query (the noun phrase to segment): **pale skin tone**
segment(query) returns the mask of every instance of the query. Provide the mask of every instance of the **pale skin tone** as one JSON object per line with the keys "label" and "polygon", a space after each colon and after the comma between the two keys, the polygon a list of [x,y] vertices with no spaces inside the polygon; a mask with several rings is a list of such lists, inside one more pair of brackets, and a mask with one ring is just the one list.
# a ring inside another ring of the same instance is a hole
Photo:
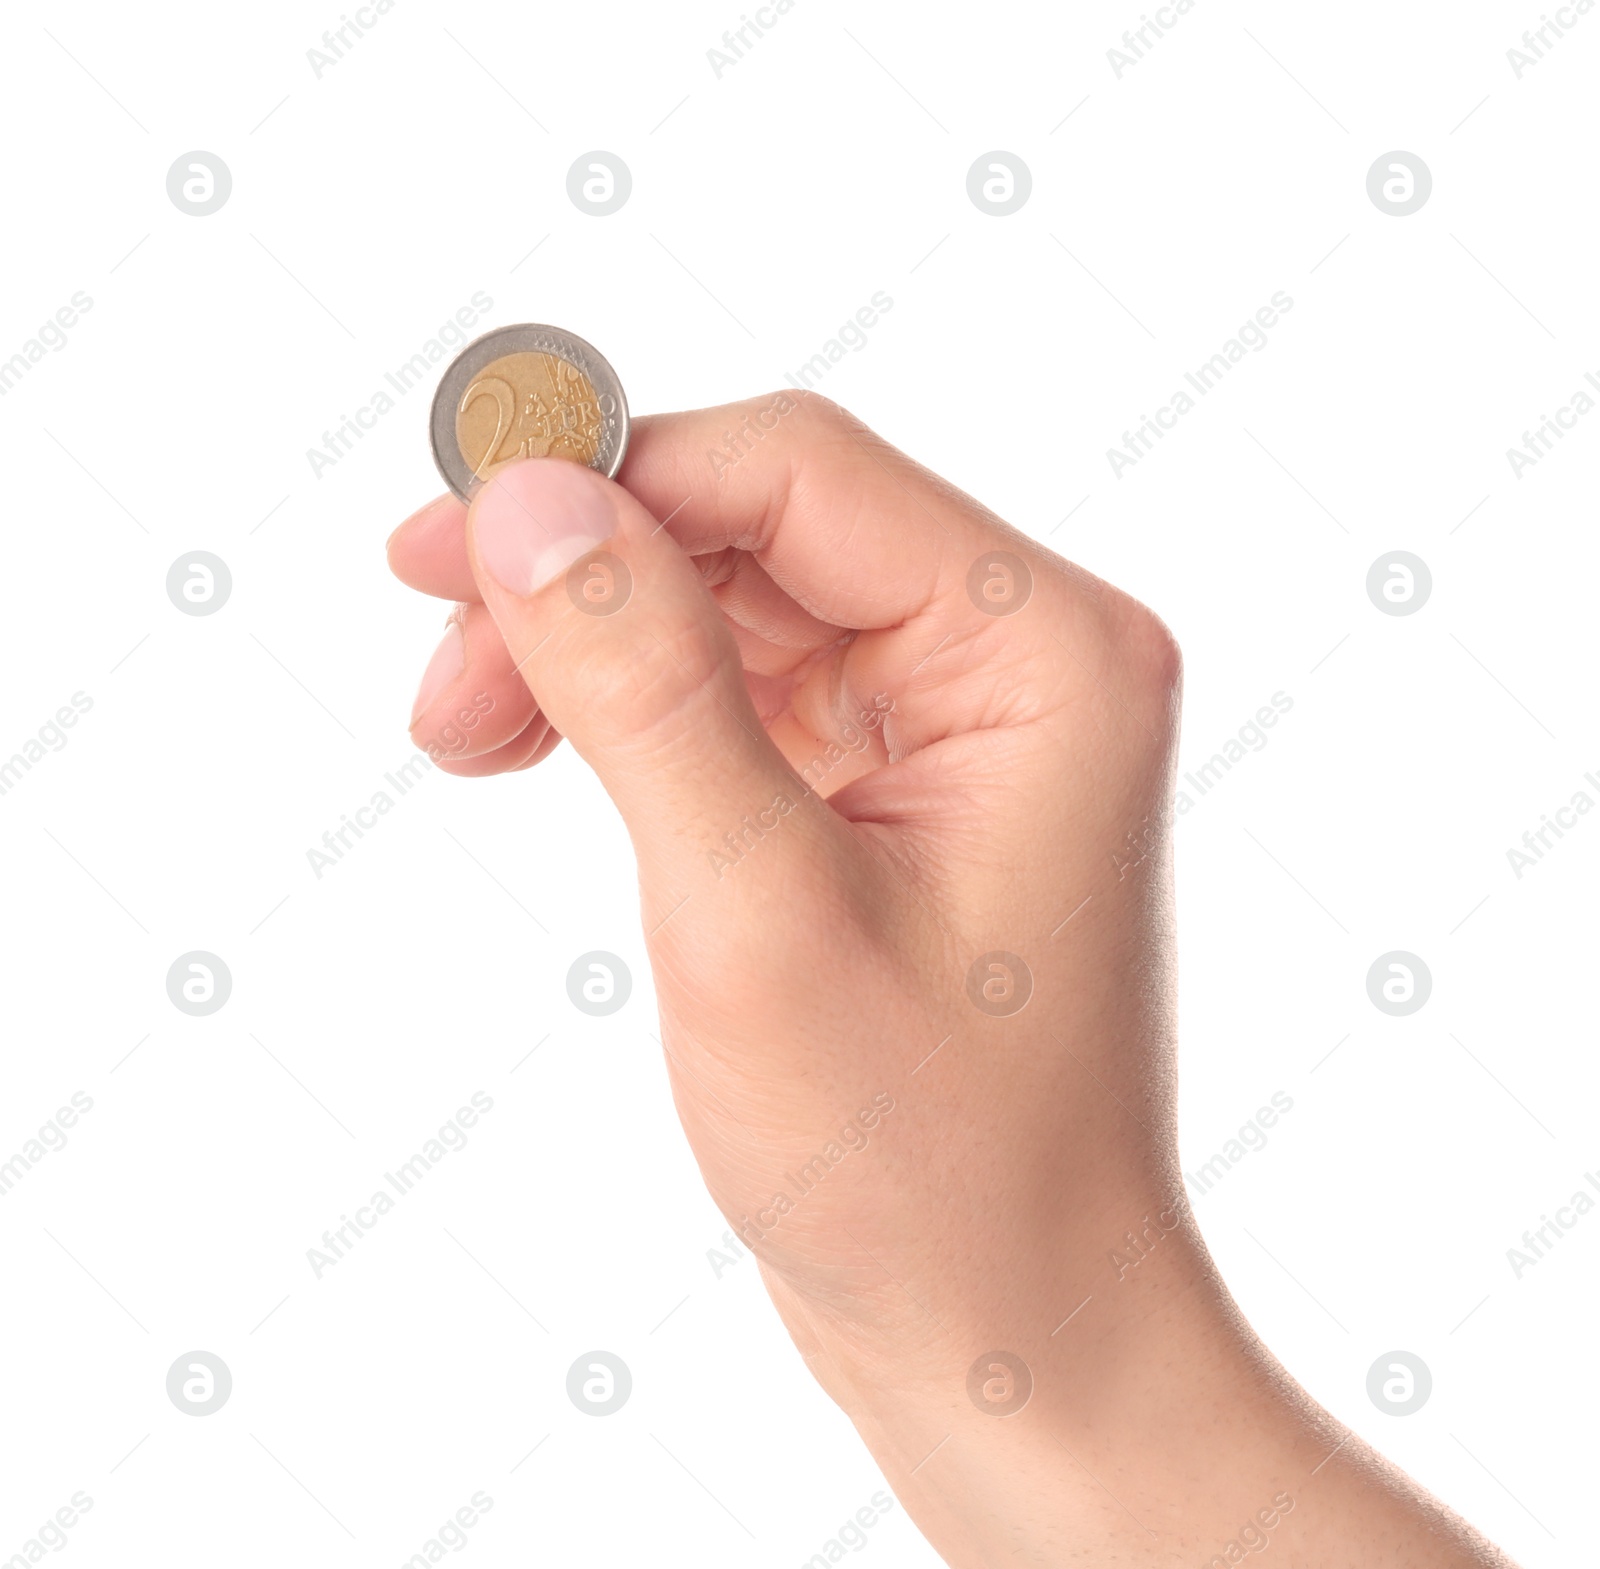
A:
{"label": "pale skin tone", "polygon": [[[1214,1268],[1184,1195],[1175,1148],[1175,965],[1170,820],[1180,692],[1180,657],[1164,625],[1139,603],[1029,540],[822,398],[781,393],[730,407],[638,420],[618,484],[558,459],[512,464],[467,506],[445,496],[406,521],[389,542],[391,568],[410,586],[456,602],[454,632],[433,665],[411,733],[458,776],[529,768],[566,738],[597,773],[629,827],[675,1103],[712,1198],[758,1260],[771,1297],[813,1374],[849,1415],[909,1513],[949,1565],[1206,1565],[1267,1549],[1281,1569],[1511,1569],[1509,1559],[1314,1403],[1253,1335]],[[576,514],[608,520],[607,558],[536,588],[503,579],[506,529],[549,540]],[[619,560],[632,585],[614,614],[580,609],[619,594]],[[742,427],[744,457],[714,464]],[[1031,1382],[1020,1411],[995,1414]]]}

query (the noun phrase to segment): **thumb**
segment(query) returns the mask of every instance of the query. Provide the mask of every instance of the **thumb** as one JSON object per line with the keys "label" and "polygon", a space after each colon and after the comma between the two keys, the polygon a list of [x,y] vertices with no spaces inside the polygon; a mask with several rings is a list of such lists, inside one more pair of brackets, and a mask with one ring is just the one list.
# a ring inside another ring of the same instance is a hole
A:
{"label": "thumb", "polygon": [[[695,883],[718,875],[718,855],[746,821],[767,822],[780,796],[798,806],[801,786],[755,715],[734,639],[691,558],[630,493],[582,464],[562,459],[527,459],[503,468],[474,496],[467,531],[470,565],[481,593],[521,673],[549,721],[593,767],[629,826],[647,891],[654,871],[658,897],[687,894]],[[802,851],[806,840],[838,830],[819,803],[810,800],[784,838],[787,855]]]}

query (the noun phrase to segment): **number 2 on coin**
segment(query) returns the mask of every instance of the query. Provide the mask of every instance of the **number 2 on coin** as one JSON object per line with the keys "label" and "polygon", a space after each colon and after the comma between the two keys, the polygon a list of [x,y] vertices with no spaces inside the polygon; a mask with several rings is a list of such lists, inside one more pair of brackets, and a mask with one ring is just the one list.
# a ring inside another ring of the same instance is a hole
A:
{"label": "number 2 on coin", "polygon": [[470,384],[463,394],[458,407],[458,414],[462,413],[480,396],[488,395],[494,399],[497,412],[497,421],[494,434],[482,458],[473,470],[473,477],[484,479],[495,462],[503,441],[510,432],[515,418],[516,399],[514,391],[508,383],[496,376],[477,380]]}

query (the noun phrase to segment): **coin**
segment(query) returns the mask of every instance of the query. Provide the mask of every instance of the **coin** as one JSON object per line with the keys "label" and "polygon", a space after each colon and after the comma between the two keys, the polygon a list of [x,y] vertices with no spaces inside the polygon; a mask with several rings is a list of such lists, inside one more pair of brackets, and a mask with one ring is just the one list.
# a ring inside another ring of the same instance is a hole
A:
{"label": "coin", "polygon": [[612,478],[620,468],[627,446],[629,418],[625,395],[613,368],[590,343],[549,324],[520,324],[496,329],[473,342],[449,365],[434,396],[429,430],[436,464],[453,493],[467,501],[478,486],[509,463],[528,457],[555,457],[583,463]]}

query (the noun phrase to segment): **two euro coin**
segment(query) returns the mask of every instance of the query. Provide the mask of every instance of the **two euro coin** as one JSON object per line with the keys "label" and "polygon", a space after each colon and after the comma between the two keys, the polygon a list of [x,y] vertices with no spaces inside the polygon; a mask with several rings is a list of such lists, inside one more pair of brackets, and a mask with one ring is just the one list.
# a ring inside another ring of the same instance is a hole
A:
{"label": "two euro coin", "polygon": [[527,457],[553,457],[583,463],[612,478],[621,466],[628,442],[629,418],[625,395],[614,369],[594,347],[573,334],[549,325],[523,324],[499,328],[472,342],[448,367],[435,394],[430,419],[431,442],[436,463],[449,488],[463,501],[505,465]]}

